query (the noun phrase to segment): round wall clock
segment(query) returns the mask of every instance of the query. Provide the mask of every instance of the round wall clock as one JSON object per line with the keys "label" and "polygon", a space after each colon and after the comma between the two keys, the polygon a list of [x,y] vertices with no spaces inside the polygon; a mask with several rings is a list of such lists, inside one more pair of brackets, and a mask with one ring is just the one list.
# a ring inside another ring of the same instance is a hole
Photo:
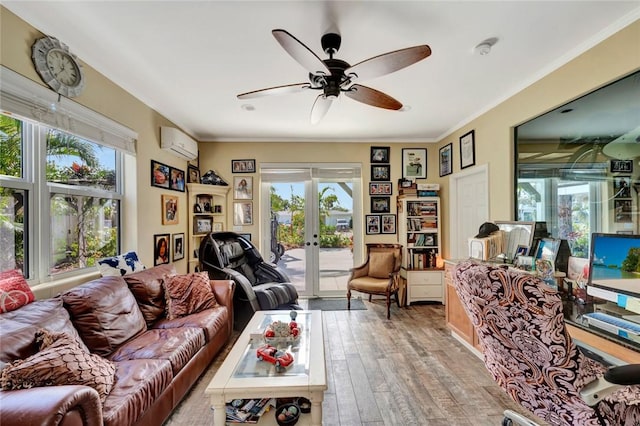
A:
{"label": "round wall clock", "polygon": [[44,82],[55,91],[60,94],[69,97],[74,97],[79,95],[84,88],[85,82],[84,74],[80,63],[76,57],[70,52],[68,47],[55,38],[46,36],[36,40],[32,47],[32,60],[36,70]]}

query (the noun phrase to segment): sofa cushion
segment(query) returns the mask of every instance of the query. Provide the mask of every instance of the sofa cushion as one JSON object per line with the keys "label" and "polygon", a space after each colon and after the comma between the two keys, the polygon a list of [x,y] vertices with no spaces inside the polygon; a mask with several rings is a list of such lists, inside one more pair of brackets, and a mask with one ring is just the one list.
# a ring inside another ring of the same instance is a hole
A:
{"label": "sofa cushion", "polygon": [[172,264],[165,264],[126,275],[125,274],[124,278],[135,298],[148,326],[149,326],[164,316],[166,307],[164,291],[163,287],[165,276],[177,274],[175,268]]}
{"label": "sofa cushion", "polygon": [[173,275],[166,278],[164,283],[167,308],[167,318],[171,320],[207,309],[215,307],[217,303],[209,281],[209,277],[207,272],[196,272],[183,275]]}
{"label": "sofa cushion", "polygon": [[85,385],[96,389],[103,403],[114,383],[115,365],[110,361],[90,353],[81,347],[76,339],[64,333],[51,333],[43,329],[36,332],[36,338],[41,350],[35,354],[23,360],[15,361],[3,369],[0,375],[0,386],[4,390],[25,389],[34,387],[64,385]]}
{"label": "sofa cushion", "polygon": [[111,426],[132,425],[154,402],[171,383],[173,375],[170,363],[166,360],[139,359],[141,360],[128,360],[116,362],[115,383],[109,395],[102,406],[104,426]]}
{"label": "sofa cushion", "polygon": [[204,330],[205,337],[207,342],[212,341],[217,335],[225,330],[229,325],[230,320],[229,315],[229,309],[220,305],[214,308],[205,310],[200,312],[172,320],[163,319],[154,324],[153,328],[163,329],[182,328],[186,327],[199,328]]}
{"label": "sofa cushion", "polygon": [[15,269],[11,270],[0,272],[0,313],[2,313],[15,310],[25,305],[34,301],[34,295],[20,270]]}
{"label": "sofa cushion", "polygon": [[0,361],[9,362],[19,359],[23,359],[36,353],[38,349],[35,343],[35,334],[38,329],[43,328],[53,332],[63,332],[78,340],[81,347],[87,349],[73,325],[60,297],[55,297],[49,299],[37,300],[14,311],[0,314]]}
{"label": "sofa cushion", "polygon": [[369,258],[369,270],[368,274],[370,277],[383,279],[384,278],[389,278],[389,274],[393,271],[395,259],[393,252],[371,252]]}
{"label": "sofa cushion", "polygon": [[121,276],[140,271],[145,269],[145,267],[139,260],[136,252],[131,251],[120,255],[103,259],[98,261],[99,270],[102,276]]}
{"label": "sofa cushion", "polygon": [[182,328],[180,329],[156,329],[148,330],[122,345],[108,358],[113,361],[117,361],[139,359],[166,359],[171,363],[173,374],[176,375],[205,344],[204,331],[200,328]]}
{"label": "sofa cushion", "polygon": [[72,321],[90,351],[99,355],[106,357],[114,351],[123,343],[145,330],[146,324],[135,298],[122,277],[102,277],[72,289],[62,294],[64,304],[71,316]]}

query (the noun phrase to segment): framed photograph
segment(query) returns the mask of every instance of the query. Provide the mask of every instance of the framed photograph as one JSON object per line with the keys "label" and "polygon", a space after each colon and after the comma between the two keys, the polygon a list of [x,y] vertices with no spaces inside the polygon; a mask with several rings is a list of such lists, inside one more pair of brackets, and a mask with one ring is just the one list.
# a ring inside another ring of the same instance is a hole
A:
{"label": "framed photograph", "polygon": [[151,159],[151,185],[157,187],[166,189],[170,189],[170,168],[169,166]]}
{"label": "framed photograph", "polygon": [[371,213],[390,213],[390,197],[371,197]]}
{"label": "framed photograph", "polygon": [[396,215],[394,214],[382,214],[381,217],[382,224],[381,231],[382,234],[395,234],[396,232]]}
{"label": "framed photograph", "polygon": [[185,256],[184,251],[185,247],[184,243],[185,233],[177,233],[172,235],[173,243],[173,261],[182,260]]}
{"label": "framed photograph", "polygon": [[390,181],[390,165],[371,165],[371,181]]}
{"label": "framed photograph", "polygon": [[461,169],[463,169],[475,165],[475,131],[471,129],[471,131],[467,133],[460,137],[459,141],[460,145],[460,159]]}
{"label": "framed photograph", "polygon": [[632,217],[631,215],[632,211],[632,200],[614,200],[614,205],[615,211],[614,218],[614,222],[619,223],[632,223]]}
{"label": "framed photograph", "polygon": [[452,174],[452,144],[450,143],[443,147],[439,149],[439,176],[442,177],[447,175]]}
{"label": "framed photograph", "polygon": [[206,234],[212,231],[212,225],[213,221],[211,217],[196,217],[194,223],[194,234]]}
{"label": "framed photograph", "polygon": [[154,234],[154,266],[164,264],[168,264],[170,260],[170,234]]}
{"label": "framed photograph", "polygon": [[392,182],[369,182],[369,195],[392,195]]}
{"label": "framed photograph", "polygon": [[234,202],[234,225],[238,226],[241,225],[253,225],[253,215],[252,202]]}
{"label": "framed photograph", "polygon": [[615,176],[613,179],[614,198],[631,198],[630,183],[631,176]]}
{"label": "framed photograph", "polygon": [[404,148],[402,151],[402,177],[408,179],[427,178],[427,150],[423,148]]}
{"label": "framed photograph", "polygon": [[184,170],[181,170],[176,168],[170,167],[170,189],[182,192],[185,192],[185,174]]}
{"label": "framed photograph", "polygon": [[529,247],[526,245],[518,245],[516,249],[515,255],[516,257],[521,256],[526,256],[528,255]]}
{"label": "framed photograph", "polygon": [[241,160],[232,160],[232,173],[255,173],[256,169],[255,163],[255,159],[243,159]]}
{"label": "framed photograph", "polygon": [[238,234],[238,235],[244,238],[249,241],[251,241],[251,233],[242,233]]}
{"label": "framed photograph", "polygon": [[188,167],[188,175],[187,182],[190,183],[200,183],[200,172],[199,170],[196,166],[190,165]]}
{"label": "framed photograph", "polygon": [[243,200],[252,200],[253,198],[252,190],[253,186],[253,177],[234,177],[234,199]]}
{"label": "framed photograph", "polygon": [[213,222],[212,231],[215,232],[219,232],[223,231],[223,223],[219,222]]}
{"label": "framed photograph", "polygon": [[380,215],[366,215],[366,234],[368,235],[375,234],[379,234],[381,233],[380,222]]}
{"label": "framed photograph", "polygon": [[611,173],[633,173],[633,160],[620,160],[614,159],[610,161],[610,169]]}
{"label": "framed photograph", "polygon": [[199,213],[213,213],[212,206],[212,195],[202,194],[197,196],[196,197],[196,206],[194,206],[194,212]]}
{"label": "framed photograph", "polygon": [[161,210],[162,216],[162,225],[174,225],[179,223],[178,216],[178,196],[169,195],[163,194],[161,198],[162,202]]}
{"label": "framed photograph", "polygon": [[390,153],[390,147],[371,147],[371,152],[370,157],[371,163],[389,163]]}

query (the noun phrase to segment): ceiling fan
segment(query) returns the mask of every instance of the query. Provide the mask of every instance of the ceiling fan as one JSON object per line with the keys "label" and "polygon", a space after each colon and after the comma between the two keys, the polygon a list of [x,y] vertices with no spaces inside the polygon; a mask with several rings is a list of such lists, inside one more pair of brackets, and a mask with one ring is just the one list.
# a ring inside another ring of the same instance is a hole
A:
{"label": "ceiling fan", "polygon": [[351,99],[376,107],[393,110],[400,110],[403,104],[387,94],[366,86],[353,82],[379,77],[396,71],[411,65],[431,55],[431,48],[427,45],[421,45],[390,52],[373,57],[353,65],[334,57],[341,45],[341,36],[336,33],[327,33],[322,36],[321,43],[324,52],[329,55],[328,59],[321,59],[310,49],[298,39],[283,29],[273,29],[272,34],[284,49],[299,63],[309,71],[308,82],[290,84],[262,89],[248,92],[237,95],[238,99],[247,99],[279,94],[303,92],[309,90],[317,90],[322,92],[317,96],[311,110],[311,123],[316,124],[325,116],[334,100],[338,97],[341,92]]}

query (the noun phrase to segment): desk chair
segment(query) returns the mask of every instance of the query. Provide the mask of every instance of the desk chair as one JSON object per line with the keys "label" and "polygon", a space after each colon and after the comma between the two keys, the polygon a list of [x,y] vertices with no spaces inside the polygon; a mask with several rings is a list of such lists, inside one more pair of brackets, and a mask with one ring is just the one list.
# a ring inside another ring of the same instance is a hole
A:
{"label": "desk chair", "polygon": [[[483,352],[486,367],[495,380],[512,399],[539,418],[552,425],[580,426],[584,425],[619,426],[640,424],[640,376],[640,365],[628,365],[609,368],[581,354],[565,328],[561,299],[557,291],[532,275],[501,267],[466,261],[457,265],[453,275],[456,291],[476,330]],[[535,425],[531,421],[507,409],[503,424]]]}

